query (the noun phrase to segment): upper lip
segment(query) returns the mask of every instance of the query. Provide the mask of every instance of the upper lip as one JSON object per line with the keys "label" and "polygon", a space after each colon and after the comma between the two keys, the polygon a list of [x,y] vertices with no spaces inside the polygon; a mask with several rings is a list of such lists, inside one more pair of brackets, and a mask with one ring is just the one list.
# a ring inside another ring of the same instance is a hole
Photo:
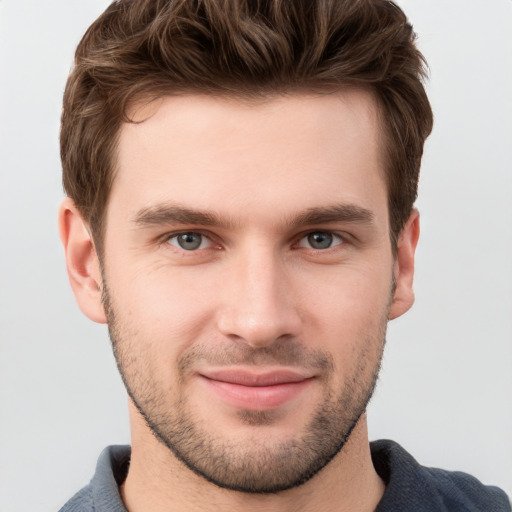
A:
{"label": "upper lip", "polygon": [[228,369],[215,369],[199,372],[202,376],[209,379],[238,385],[258,387],[300,382],[309,379],[313,375],[301,373],[300,371],[289,369],[283,369],[256,371],[232,368]]}

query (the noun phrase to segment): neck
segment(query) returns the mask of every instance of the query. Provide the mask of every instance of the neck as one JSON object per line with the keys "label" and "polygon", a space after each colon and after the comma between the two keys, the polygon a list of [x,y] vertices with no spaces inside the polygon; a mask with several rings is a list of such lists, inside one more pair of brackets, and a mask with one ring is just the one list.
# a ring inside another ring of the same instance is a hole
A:
{"label": "neck", "polygon": [[341,452],[315,476],[303,485],[283,492],[271,494],[250,494],[222,489],[198,476],[184,465],[161,443],[156,439],[131,403],[130,416],[132,431],[132,454],[128,476],[121,488],[121,495],[128,512],[142,512],[149,509],[155,512],[214,511],[234,511],[243,510],[249,512],[261,511],[300,512],[308,510],[365,512],[374,511],[384,492],[384,484],[375,471],[371,459],[367,432],[366,415],[362,416]]}

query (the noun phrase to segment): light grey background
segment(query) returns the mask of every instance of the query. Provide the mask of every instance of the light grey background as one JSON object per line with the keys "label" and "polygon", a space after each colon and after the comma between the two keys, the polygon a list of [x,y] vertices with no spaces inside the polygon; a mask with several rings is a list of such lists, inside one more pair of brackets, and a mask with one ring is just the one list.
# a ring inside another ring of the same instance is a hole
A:
{"label": "light grey background", "polygon": [[[424,464],[467,471],[512,493],[512,2],[508,0],[401,0],[419,35],[419,45],[431,65],[431,80],[428,87],[436,118],[435,130],[426,147],[418,205],[422,215],[422,233],[417,257],[416,304],[411,312],[391,324],[380,386],[369,412],[371,437],[397,439]],[[126,401],[110,350],[105,327],[92,324],[78,311],[68,285],[55,222],[61,196],[58,133],[61,96],[74,49],[86,27],[107,6],[107,0],[0,0],[0,223],[0,512],[53,512],[91,478],[97,456],[105,444],[129,442]]]}

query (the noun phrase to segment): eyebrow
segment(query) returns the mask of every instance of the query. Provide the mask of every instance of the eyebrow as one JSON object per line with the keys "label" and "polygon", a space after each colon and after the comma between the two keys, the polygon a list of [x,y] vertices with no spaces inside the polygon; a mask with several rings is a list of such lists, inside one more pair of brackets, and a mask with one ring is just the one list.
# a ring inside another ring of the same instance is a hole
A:
{"label": "eyebrow", "polygon": [[232,220],[220,216],[213,212],[193,209],[176,205],[164,204],[157,205],[141,209],[136,215],[134,219],[135,224],[142,227],[157,225],[174,224],[185,224],[212,226],[219,226],[228,228],[232,228],[235,224]]}
{"label": "eyebrow", "polygon": [[308,209],[293,218],[289,224],[290,228],[296,228],[302,226],[324,224],[339,222],[365,224],[371,224],[374,219],[374,215],[372,211],[366,208],[352,204],[338,204],[324,207],[316,207]]}
{"label": "eyebrow", "polygon": [[[221,216],[211,211],[197,210],[173,204],[159,204],[154,206],[143,208],[136,215],[133,220],[136,225],[143,227],[171,224],[215,226],[231,229],[240,224],[230,218]],[[295,229],[302,226],[334,223],[338,222],[370,224],[374,221],[374,215],[371,210],[354,204],[338,204],[330,206],[309,208],[285,222],[285,226],[289,229]]]}

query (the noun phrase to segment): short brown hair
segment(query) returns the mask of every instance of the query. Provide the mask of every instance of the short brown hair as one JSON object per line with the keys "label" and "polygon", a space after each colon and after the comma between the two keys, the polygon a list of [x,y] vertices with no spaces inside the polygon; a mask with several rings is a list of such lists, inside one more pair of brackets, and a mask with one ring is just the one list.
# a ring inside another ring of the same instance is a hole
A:
{"label": "short brown hair", "polygon": [[114,175],[116,145],[121,123],[128,120],[127,108],[136,101],[151,100],[164,95],[190,92],[252,97],[286,93],[320,87],[339,89],[348,86],[371,88],[377,98],[383,132],[391,236],[394,241],[409,216],[416,198],[420,164],[424,142],[432,127],[432,112],[423,85],[426,63],[415,45],[415,35],[403,12],[390,0],[116,0],[89,28],[77,48],[74,66],[65,89],[61,131],[61,152],[64,188],[91,227],[97,248],[101,254],[104,215]]}

